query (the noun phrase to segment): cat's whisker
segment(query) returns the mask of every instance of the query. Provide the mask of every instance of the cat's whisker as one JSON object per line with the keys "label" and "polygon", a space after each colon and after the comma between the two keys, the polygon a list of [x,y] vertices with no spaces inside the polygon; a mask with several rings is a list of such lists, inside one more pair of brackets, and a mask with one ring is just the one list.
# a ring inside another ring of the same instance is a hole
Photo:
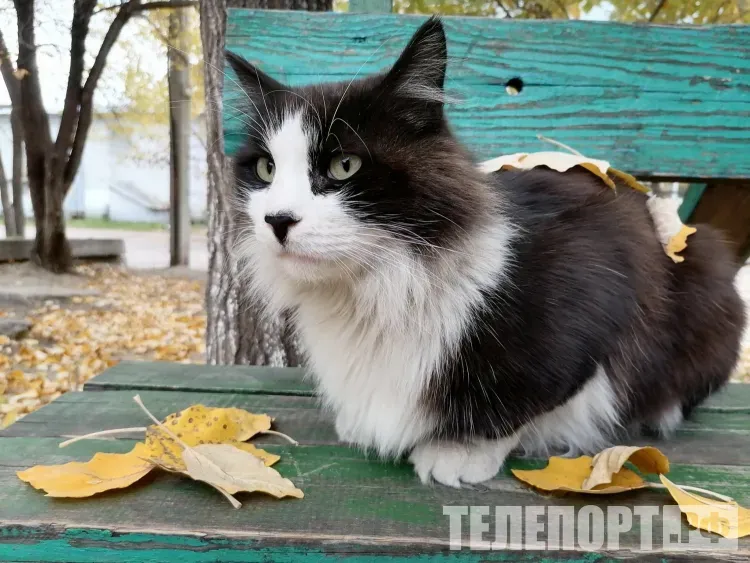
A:
{"label": "cat's whisker", "polygon": [[348,122],[341,118],[335,116],[333,122],[340,121],[346,125],[358,138],[367,151],[371,161],[372,161],[372,155],[367,145],[360,135]]}
{"label": "cat's whisker", "polygon": [[369,62],[375,54],[377,54],[380,50],[390,39],[385,39],[373,53],[371,53],[365,61],[359,68],[347,85],[342,95],[341,96],[332,116],[332,120],[327,133],[326,139],[330,136],[332,127],[339,109],[351,86],[358,77],[362,70]]}

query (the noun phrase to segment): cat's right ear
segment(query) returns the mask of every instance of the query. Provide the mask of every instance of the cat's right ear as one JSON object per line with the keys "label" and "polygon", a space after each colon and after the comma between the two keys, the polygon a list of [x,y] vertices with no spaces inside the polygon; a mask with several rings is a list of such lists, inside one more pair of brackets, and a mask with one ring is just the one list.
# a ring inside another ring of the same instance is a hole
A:
{"label": "cat's right ear", "polygon": [[433,16],[423,23],[413,36],[395,63],[385,77],[384,82],[395,93],[405,98],[416,99],[442,106],[445,100],[444,86],[447,64],[447,49],[445,32],[441,20],[437,17]]}
{"label": "cat's right ear", "polygon": [[254,103],[262,102],[264,97],[273,92],[286,89],[285,86],[266,74],[242,57],[228,50],[224,52],[227,61],[236,74],[238,83]]}

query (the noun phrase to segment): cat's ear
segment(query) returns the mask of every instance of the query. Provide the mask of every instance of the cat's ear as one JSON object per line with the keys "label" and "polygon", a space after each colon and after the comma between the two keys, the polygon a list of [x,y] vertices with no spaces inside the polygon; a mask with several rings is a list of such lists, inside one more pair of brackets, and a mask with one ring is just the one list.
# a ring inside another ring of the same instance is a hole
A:
{"label": "cat's ear", "polygon": [[254,103],[262,102],[264,97],[270,93],[280,90],[284,90],[285,86],[266,74],[242,57],[230,51],[225,51],[225,58],[237,76],[238,83]]}
{"label": "cat's ear", "polygon": [[406,98],[430,102],[441,107],[445,101],[444,86],[447,64],[447,53],[446,38],[442,22],[437,16],[431,16],[415,33],[396,62],[384,77],[384,84],[395,95]]}

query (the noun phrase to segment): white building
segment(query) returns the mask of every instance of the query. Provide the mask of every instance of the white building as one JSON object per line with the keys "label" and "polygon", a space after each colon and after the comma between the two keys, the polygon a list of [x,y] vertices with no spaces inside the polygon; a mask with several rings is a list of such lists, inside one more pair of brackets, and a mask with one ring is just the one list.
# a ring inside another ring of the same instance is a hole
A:
{"label": "white building", "polygon": [[[86,144],[80,168],[65,202],[64,209],[68,217],[108,218],[114,221],[157,222],[168,223],[170,182],[169,159],[169,126],[152,125],[140,128],[141,134],[127,135],[123,130],[137,130],[140,126],[125,123],[125,127],[113,126],[115,117],[98,117],[93,122]],[[194,134],[191,140],[191,174],[189,195],[191,214],[194,221],[204,221],[206,212],[206,156],[203,120],[199,118],[193,125]],[[0,106],[0,153],[7,175],[11,175],[12,139],[9,107]],[[60,114],[50,114],[50,125],[53,132],[59,130]],[[33,217],[29,194],[26,190],[23,209],[28,217]]]}

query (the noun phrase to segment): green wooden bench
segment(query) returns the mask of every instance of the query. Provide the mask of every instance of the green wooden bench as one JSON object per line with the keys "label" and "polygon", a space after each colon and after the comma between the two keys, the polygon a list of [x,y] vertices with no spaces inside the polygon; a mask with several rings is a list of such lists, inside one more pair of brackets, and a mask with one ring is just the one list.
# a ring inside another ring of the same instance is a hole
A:
{"label": "green wooden bench", "polygon": [[[679,181],[692,183],[680,213],[684,221],[710,222],[723,229],[742,260],[750,254],[750,26],[675,27],[578,21],[505,20],[449,16],[445,21],[450,59],[446,87],[460,102],[450,105],[448,114],[460,138],[482,159],[505,154],[557,149],[537,138],[540,133],[592,157],[603,159],[645,181]],[[424,17],[373,13],[345,14],[239,10],[230,10],[227,32],[227,48],[246,57],[271,75],[293,86],[324,80],[348,80],[357,75],[379,71],[391,64]],[[229,79],[225,91],[225,137],[227,154],[232,154],[243,138],[242,94]],[[351,0],[353,10],[391,10],[388,0]]]}
{"label": "green wooden bench", "polygon": [[[609,497],[546,497],[532,491],[511,476],[507,470],[485,486],[462,490],[420,484],[407,463],[385,463],[338,444],[331,420],[319,410],[311,387],[297,369],[191,366],[174,364],[122,363],[87,383],[82,393],[69,393],[0,432],[0,561],[128,562],[135,561],[245,561],[279,563],[294,561],[309,563],[327,560],[357,562],[535,561],[541,558],[593,562],[610,557],[576,550],[544,552],[449,550],[449,518],[443,514],[443,506],[582,506],[595,503],[598,507],[671,504],[661,491],[642,491]],[[238,495],[244,506],[236,511],[215,491],[200,483],[165,473],[154,473],[130,488],[86,499],[52,499],[17,479],[15,471],[34,465],[89,459],[96,451],[127,452],[140,434],[79,442],[61,450],[57,445],[66,438],[104,429],[142,426],[149,422],[131,398],[138,393],[155,416],[162,417],[198,402],[210,406],[232,406],[275,416],[275,428],[300,440],[300,446],[285,445],[273,435],[252,440],[283,457],[276,467],[305,491],[305,498],[278,500],[262,495]],[[656,444],[671,458],[673,480],[730,495],[750,507],[750,386],[735,384],[700,408],[694,420],[686,424],[673,442]],[[689,553],[664,554],[660,549],[664,521],[654,517],[654,552],[641,552],[639,526],[620,537],[620,556],[637,556],[639,561],[730,559],[738,561],[750,559],[750,537],[734,547],[699,556]],[[512,459],[510,468],[543,467],[544,461]],[[687,524],[677,516],[675,523],[686,535]],[[468,518],[464,519],[464,541],[468,543]]]}

